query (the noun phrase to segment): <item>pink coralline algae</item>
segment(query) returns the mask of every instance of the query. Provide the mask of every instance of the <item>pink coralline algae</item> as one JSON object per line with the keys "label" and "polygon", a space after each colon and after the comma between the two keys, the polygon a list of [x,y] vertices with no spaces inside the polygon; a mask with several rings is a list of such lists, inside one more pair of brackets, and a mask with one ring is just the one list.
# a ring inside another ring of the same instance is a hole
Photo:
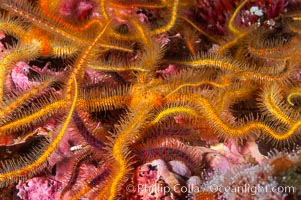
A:
{"label": "pink coralline algae", "polygon": [[42,200],[51,200],[55,199],[58,192],[61,188],[61,184],[58,182],[50,178],[46,177],[35,177],[33,178],[28,180],[24,182],[20,182],[16,187],[19,191],[17,195],[22,199],[25,200],[33,200],[37,199]]}
{"label": "pink coralline algae", "polygon": [[11,75],[11,79],[16,89],[21,90],[26,90],[38,84],[37,82],[31,81],[29,80],[28,76],[30,68],[30,66],[26,63],[21,61],[21,62],[16,63],[12,70]]}
{"label": "pink coralline algae", "polygon": [[93,11],[93,4],[91,1],[85,0],[64,0],[60,2],[61,6],[60,10],[60,14],[65,17],[70,18],[74,18],[72,19],[77,20],[81,21],[88,18],[92,13]]}
{"label": "pink coralline algae", "polygon": [[[198,0],[197,5],[194,11],[193,10],[196,23],[200,23],[200,26],[205,28],[211,31],[216,31],[221,34],[226,34],[225,26],[229,19],[233,10],[243,1],[239,0],[229,1],[231,0]],[[267,26],[274,26],[274,18],[285,12],[285,8],[286,8],[290,0],[275,0],[277,1],[269,0],[259,0],[257,1],[247,1],[241,12],[241,17],[237,20],[241,25],[248,26],[256,24],[258,26],[264,25]]]}
{"label": "pink coralline algae", "polygon": [[171,196],[171,191],[166,190],[170,185],[174,185],[179,183],[172,172],[168,170],[167,164],[162,160],[155,160],[145,164],[137,168],[135,178],[136,176],[135,183],[137,184],[133,184],[133,189],[132,193],[129,198],[133,199],[143,199],[150,200],[161,199],[168,200],[172,199]]}

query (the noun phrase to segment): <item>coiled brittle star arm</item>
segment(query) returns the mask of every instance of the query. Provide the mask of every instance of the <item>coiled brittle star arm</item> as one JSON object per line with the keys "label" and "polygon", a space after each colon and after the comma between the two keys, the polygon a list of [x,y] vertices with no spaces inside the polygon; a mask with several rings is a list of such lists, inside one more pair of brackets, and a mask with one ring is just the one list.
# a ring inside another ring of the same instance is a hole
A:
{"label": "coiled brittle star arm", "polygon": [[[206,116],[210,124],[220,132],[226,135],[233,136],[244,136],[251,131],[256,131],[260,130],[277,140],[285,140],[293,136],[300,127],[301,125],[301,120],[296,121],[287,131],[283,133],[279,133],[275,131],[267,125],[261,122],[249,122],[242,126],[238,127],[231,127],[221,119],[218,115],[216,111],[211,104],[207,99],[200,95],[182,95],[181,98],[185,99],[194,103],[198,106],[199,110],[203,115],[199,114],[199,116]],[[190,113],[194,116],[198,116],[195,110],[191,108],[182,109],[183,112]],[[159,121],[158,118],[155,122]]]}

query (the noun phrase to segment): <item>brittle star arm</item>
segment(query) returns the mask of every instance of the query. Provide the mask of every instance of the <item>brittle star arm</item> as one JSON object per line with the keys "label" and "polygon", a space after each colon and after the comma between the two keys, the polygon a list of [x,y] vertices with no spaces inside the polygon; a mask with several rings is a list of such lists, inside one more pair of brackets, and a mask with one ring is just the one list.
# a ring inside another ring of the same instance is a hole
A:
{"label": "brittle star arm", "polygon": [[[216,111],[212,105],[207,99],[200,95],[190,94],[192,95],[182,95],[182,98],[187,101],[191,101],[191,103],[195,103],[196,106],[198,106],[197,113],[195,109],[188,108],[183,112],[191,113],[195,116],[204,116],[201,113],[205,114],[208,121],[218,132],[226,135],[233,136],[244,136],[252,131],[262,131],[273,138],[278,141],[287,139],[293,136],[300,127],[301,125],[301,120],[296,121],[295,123],[290,126],[288,130],[282,133],[277,132],[273,130],[270,126],[262,122],[248,122],[242,126],[236,127],[231,127],[219,117]],[[155,120],[159,121],[160,119]]]}
{"label": "brittle star arm", "polygon": [[[76,44],[80,44],[82,46],[91,45],[95,41],[88,40],[90,39],[83,38],[78,34],[76,34],[77,32],[70,31],[64,27],[63,26],[59,26],[57,22],[53,22],[49,20],[39,17],[42,16],[41,12],[39,9],[35,9],[31,6],[29,4],[28,6],[26,2],[11,1],[13,2],[5,2],[2,4],[0,6],[1,7],[13,13],[18,16],[20,16],[32,23],[32,25],[37,27],[50,33],[54,35],[59,35],[57,36],[62,37],[67,40],[75,42]],[[120,50],[121,51],[132,52],[132,49],[120,47],[104,43],[98,42],[96,46],[104,48]]]}
{"label": "brittle star arm", "polygon": [[41,45],[39,41],[34,40],[30,43],[29,43],[18,45],[10,50],[7,54],[2,57],[0,61],[0,102],[1,104],[3,100],[4,84],[6,77],[6,72],[10,71],[12,68],[14,64],[21,60],[30,60],[38,56],[40,52]]}
{"label": "brittle star arm", "polygon": [[52,152],[54,151],[58,144],[61,140],[67,128],[69,123],[71,120],[73,111],[74,111],[78,94],[77,85],[76,79],[73,76],[74,92],[72,99],[71,97],[72,103],[70,109],[66,118],[61,128],[58,133],[54,139],[42,154],[36,160],[29,164],[26,164],[26,166],[22,166],[19,168],[11,170],[8,171],[0,174],[0,183],[4,184],[7,183],[15,182],[23,177],[29,177],[33,175],[38,172],[49,157]]}
{"label": "brittle star arm", "polygon": [[126,107],[129,103],[131,99],[132,98],[128,95],[121,95],[119,96],[104,97],[94,98],[88,98],[90,97],[80,98],[77,102],[77,106],[89,112],[103,111],[106,110],[112,110]]}
{"label": "brittle star arm", "polygon": [[113,170],[112,174],[112,178],[108,182],[110,187],[108,199],[111,200],[115,199],[116,195],[117,195],[121,188],[122,183],[126,180],[124,180],[125,176],[128,172],[129,168],[129,164],[127,158],[129,151],[128,146],[135,135],[140,131],[148,116],[150,111],[151,106],[142,102],[141,105],[139,105],[132,111],[127,114],[126,121],[121,122],[121,127],[117,131],[116,138],[113,145],[112,150],[112,154],[114,159],[112,168]]}

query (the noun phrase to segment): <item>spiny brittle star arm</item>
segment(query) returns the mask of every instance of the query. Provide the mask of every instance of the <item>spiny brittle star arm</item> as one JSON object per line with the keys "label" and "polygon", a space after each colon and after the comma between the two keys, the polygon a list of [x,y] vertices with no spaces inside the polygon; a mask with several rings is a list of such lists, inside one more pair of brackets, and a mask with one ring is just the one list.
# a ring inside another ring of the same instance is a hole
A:
{"label": "spiny brittle star arm", "polygon": [[[252,130],[261,130],[272,137],[277,140],[284,140],[289,138],[292,137],[297,130],[301,125],[301,120],[299,120],[291,126],[290,127],[286,132],[282,133],[275,132],[275,131],[265,124],[261,122],[250,122],[240,127],[231,127],[227,124],[220,118],[211,104],[208,100],[200,95],[182,95],[182,98],[187,100],[188,101],[190,100],[191,102],[196,104],[199,108],[200,112],[206,114],[208,121],[216,128],[223,132],[224,134],[232,136],[243,136],[250,132]],[[186,108],[185,112],[190,113],[195,113],[195,110],[190,108]],[[196,116],[198,115],[194,114],[192,115]],[[200,114],[199,114],[199,116],[204,116]]]}
{"label": "spiny brittle star arm", "polygon": [[293,96],[301,96],[301,93],[295,92],[291,93],[290,93],[287,98],[287,102],[291,105],[293,106],[294,104],[291,100]]}
{"label": "spiny brittle star arm", "polygon": [[119,187],[122,180],[126,174],[128,165],[127,160],[125,156],[126,155],[128,154],[128,150],[127,146],[132,138],[137,132],[138,130],[142,128],[143,123],[145,122],[149,112],[151,106],[141,104],[143,105],[137,106],[137,107],[134,112],[129,114],[133,116],[134,117],[130,117],[130,120],[124,124],[120,130],[118,131],[119,133],[117,136],[116,140],[114,143],[112,151],[113,157],[115,160],[113,169],[114,168],[116,167],[118,171],[116,171],[112,177],[111,181],[109,181],[111,185],[108,200],[114,200],[119,189],[117,188]]}
{"label": "spiny brittle star arm", "polygon": [[26,166],[16,170],[0,174],[0,182],[4,182],[7,179],[16,179],[16,177],[21,177],[30,172],[34,171],[45,162],[52,152],[54,151],[58,144],[61,140],[65,132],[72,117],[73,112],[75,108],[77,99],[78,93],[77,83],[75,77],[73,77],[74,82],[74,93],[72,101],[72,104],[65,121],[64,122],[62,127],[59,132],[55,138],[46,149],[44,153],[35,161],[31,163]]}
{"label": "spiny brittle star arm", "polygon": [[169,108],[164,110],[160,112],[159,113],[150,123],[150,125],[154,125],[160,121],[165,117],[172,114],[181,113],[186,113],[190,115],[198,118],[202,117],[201,113],[191,108],[183,107],[172,107],[174,108]]}
{"label": "spiny brittle star arm", "polygon": [[151,35],[156,35],[160,34],[164,32],[166,32],[171,29],[174,25],[176,21],[177,17],[178,8],[179,0],[173,0],[173,5],[171,11],[171,17],[168,23],[163,27],[158,28],[151,31]]}
{"label": "spiny brittle star arm", "polygon": [[240,34],[240,31],[234,27],[234,21],[237,16],[239,12],[242,8],[248,1],[249,0],[244,0],[244,1],[240,3],[240,5],[236,8],[229,21],[229,23],[228,27],[231,32],[235,34]]}
{"label": "spiny brittle star arm", "polygon": [[[39,15],[35,15],[34,11],[39,12],[32,8],[29,8],[25,9],[22,7],[25,7],[22,2],[20,3],[16,1],[16,2],[0,4],[0,7],[12,12],[18,16],[20,16],[29,21],[35,26],[39,28],[59,36],[63,37],[68,40],[71,41],[75,42],[77,44],[81,44],[78,46],[85,45],[91,45],[91,41],[80,37],[75,34],[73,33],[75,32],[68,31],[58,26],[53,25],[53,22],[48,21],[39,17]],[[127,52],[131,52],[134,50],[130,49],[121,47],[103,43],[98,42],[96,46],[99,47],[111,49],[114,49]]]}
{"label": "spiny brittle star arm", "polygon": [[125,107],[127,105],[128,105],[131,99],[131,97],[126,95],[121,95],[123,96],[115,96],[103,98],[104,97],[99,98],[89,99],[79,99],[77,103],[77,105],[85,110],[87,110],[90,112],[94,112],[97,110],[107,110]]}
{"label": "spiny brittle star arm", "polygon": [[4,131],[15,129],[23,125],[30,124],[28,123],[32,123],[36,120],[40,119],[48,114],[56,112],[61,108],[64,108],[66,104],[67,103],[63,100],[59,101],[57,101],[48,105],[44,107],[38,111],[32,114],[16,120],[6,124],[0,127],[0,135],[4,134],[6,132]]}
{"label": "spiny brittle star arm", "polygon": [[269,112],[273,114],[277,119],[289,125],[292,125],[294,121],[287,115],[283,112],[277,104],[274,97],[275,93],[274,95],[270,89],[269,91],[265,92],[264,95],[264,103]]}
{"label": "spiny brittle star arm", "polygon": [[220,59],[216,58],[200,58],[202,59],[198,59],[190,61],[171,61],[171,63],[176,64],[185,65],[187,66],[199,68],[207,66],[223,70],[227,70],[233,72],[239,72],[240,70],[239,65],[238,67],[235,63]]}
{"label": "spiny brittle star arm", "polygon": [[22,95],[17,98],[10,103],[1,108],[0,109],[0,116],[4,116],[8,115],[11,111],[20,106],[27,100],[36,95],[42,92],[45,88],[49,86],[49,85],[53,80],[54,79],[50,79],[45,81],[38,86],[35,87],[31,89],[27,92],[26,92]]}
{"label": "spiny brittle star arm", "polygon": [[30,60],[38,56],[40,52],[41,48],[41,43],[35,40],[34,40],[29,44],[25,44],[12,49],[13,51],[2,57],[0,61],[0,103],[2,103],[3,97],[5,76],[7,71],[13,67],[13,65],[22,60]]}
{"label": "spiny brittle star arm", "polygon": [[[109,21],[105,26],[103,29],[94,40],[87,48],[82,54],[79,60],[76,62],[75,67],[73,70],[72,75],[76,77],[78,74],[80,70],[82,70],[83,67],[86,62],[87,59],[91,51],[95,46],[96,44],[100,39],[106,30],[109,25],[111,21]],[[68,96],[71,92],[72,88],[68,86],[69,86],[73,85],[71,84],[73,80],[71,79],[70,78],[67,84],[67,95],[68,93]]]}
{"label": "spiny brittle star arm", "polygon": [[172,95],[181,89],[185,87],[195,87],[205,84],[209,84],[214,86],[218,88],[222,88],[226,87],[231,83],[227,80],[226,79],[224,83],[219,83],[211,81],[207,80],[209,81],[203,80],[205,81],[201,81],[196,83],[190,83],[182,84],[172,91],[165,96],[165,98],[167,98],[171,95]]}

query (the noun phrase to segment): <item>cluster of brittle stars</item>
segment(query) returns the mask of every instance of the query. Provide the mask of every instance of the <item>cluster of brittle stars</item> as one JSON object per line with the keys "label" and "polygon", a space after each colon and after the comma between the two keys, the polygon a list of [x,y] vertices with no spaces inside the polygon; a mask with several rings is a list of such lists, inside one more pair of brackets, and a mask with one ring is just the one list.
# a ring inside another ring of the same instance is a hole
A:
{"label": "cluster of brittle stars", "polygon": [[[162,127],[177,128],[180,136],[182,129],[193,131],[206,124],[212,129],[212,134],[221,138],[233,137],[243,139],[253,135],[270,138],[278,142],[284,141],[293,143],[299,135],[301,122],[299,112],[295,109],[298,105],[299,86],[298,73],[300,62],[298,51],[300,44],[300,27],[298,14],[283,16],[289,23],[283,29],[293,32],[288,38],[280,35],[279,38],[270,39],[265,35],[272,35],[273,31],[250,28],[242,31],[235,28],[234,22],[239,12],[247,1],[243,1],[232,14],[227,26],[233,37],[225,42],[205,34],[211,41],[221,43],[217,52],[205,55],[171,60],[164,57],[165,50],[155,40],[156,36],[177,28],[175,23],[186,23],[204,35],[204,32],[190,20],[180,13],[187,8],[186,1],[164,1],[153,4],[118,3],[114,1],[100,1],[99,6],[102,19],[89,19],[82,25],[75,26],[55,16],[51,7],[46,5],[48,1],[41,1],[34,6],[25,1],[9,0],[0,0],[1,8],[5,10],[1,17],[0,27],[1,31],[16,38],[18,43],[7,49],[0,61],[0,89],[1,109],[0,136],[4,138],[11,134],[17,141],[28,142],[28,139],[37,135],[37,129],[54,116],[64,116],[60,126],[44,134],[37,148],[32,148],[32,152],[12,159],[6,158],[1,162],[0,182],[2,187],[32,177],[44,168],[47,160],[57,147],[65,134],[70,123],[85,118],[82,113],[127,109],[111,133],[104,132],[90,132],[85,134],[97,138],[104,138],[97,144],[103,144],[101,151],[106,152],[101,156],[108,168],[100,170],[99,174],[91,176],[89,181],[72,198],[77,199],[96,187],[98,188],[97,199],[115,199],[120,195],[123,185],[129,178],[135,164],[141,161],[136,146],[146,142],[147,138],[154,132],[159,132]],[[18,92],[15,96],[9,95],[8,79],[14,65],[19,61],[30,61],[42,56],[67,59],[71,67],[63,73],[66,77],[45,75],[44,80],[37,85]],[[151,29],[131,16],[124,15],[116,9],[114,17],[125,20],[130,27],[129,33],[122,33],[115,30],[113,26],[119,23],[108,12],[108,2],[118,8],[129,9],[133,7],[168,11],[165,24]],[[85,74],[88,70],[110,72],[127,72],[127,76],[134,77],[128,84],[122,84],[117,87],[91,87],[85,83]],[[254,96],[258,98],[257,107],[260,111],[257,119],[252,112],[247,118],[237,119],[230,107],[241,100],[250,101],[254,100]],[[175,65],[183,67],[180,71],[161,76],[157,72],[162,65]],[[125,57],[138,57],[129,62],[123,58],[107,61],[103,59],[108,52],[115,55],[125,55]],[[86,151],[90,148],[89,155],[100,147],[87,142]],[[179,116],[185,120],[185,124],[176,124],[173,118]],[[196,50],[188,40],[187,45],[194,56]],[[52,84],[60,82],[59,91],[53,89]],[[173,136],[164,135],[164,140],[169,141]],[[139,45],[138,50],[133,48],[133,42]],[[146,143],[140,151],[150,148]],[[163,139],[157,136],[156,141],[159,142]],[[81,117],[75,118],[76,113]]]}

